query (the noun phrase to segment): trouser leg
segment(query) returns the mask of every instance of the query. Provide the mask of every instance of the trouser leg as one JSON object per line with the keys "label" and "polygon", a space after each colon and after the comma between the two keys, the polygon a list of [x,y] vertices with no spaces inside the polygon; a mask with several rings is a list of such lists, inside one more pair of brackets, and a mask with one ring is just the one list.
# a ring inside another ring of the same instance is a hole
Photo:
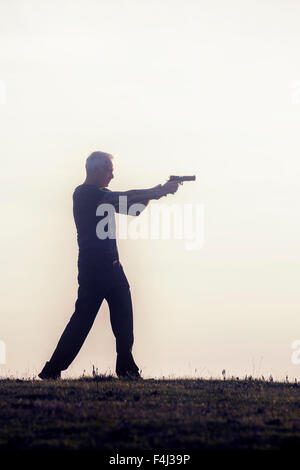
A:
{"label": "trouser leg", "polygon": [[83,344],[92,326],[98,311],[102,303],[104,297],[97,286],[93,286],[83,283],[79,285],[78,292],[78,297],[75,304],[75,311],[65,329],[49,362],[49,366],[55,370],[66,370],[77,355]]}
{"label": "trouser leg", "polygon": [[114,281],[113,286],[109,292],[105,297],[109,306],[111,326],[116,340],[117,359],[116,372],[117,374],[129,371],[138,371],[138,368],[134,361],[132,354],[132,348],[134,339],[133,330],[133,313],[130,287],[122,267],[118,262],[114,269]]}

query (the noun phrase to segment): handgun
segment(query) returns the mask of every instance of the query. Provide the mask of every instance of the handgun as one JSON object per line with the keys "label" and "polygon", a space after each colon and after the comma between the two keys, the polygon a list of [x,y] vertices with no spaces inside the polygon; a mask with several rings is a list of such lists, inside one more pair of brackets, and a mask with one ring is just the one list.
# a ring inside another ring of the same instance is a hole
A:
{"label": "handgun", "polygon": [[196,176],[195,175],[189,176],[179,176],[171,175],[168,181],[175,181],[181,183],[179,184],[183,184],[184,181],[194,181],[196,180]]}

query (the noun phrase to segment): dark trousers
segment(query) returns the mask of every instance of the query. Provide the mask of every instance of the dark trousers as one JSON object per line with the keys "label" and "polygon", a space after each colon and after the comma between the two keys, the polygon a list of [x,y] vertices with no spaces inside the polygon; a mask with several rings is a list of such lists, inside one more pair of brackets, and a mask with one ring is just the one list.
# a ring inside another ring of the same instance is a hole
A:
{"label": "dark trousers", "polygon": [[95,258],[78,258],[78,297],[75,304],[75,311],[65,329],[49,362],[49,367],[54,370],[66,370],[79,352],[92,326],[99,309],[105,298],[109,306],[111,326],[116,340],[117,360],[116,373],[138,370],[132,356],[133,334],[133,317],[130,287],[122,266],[118,260],[109,259],[100,261]]}

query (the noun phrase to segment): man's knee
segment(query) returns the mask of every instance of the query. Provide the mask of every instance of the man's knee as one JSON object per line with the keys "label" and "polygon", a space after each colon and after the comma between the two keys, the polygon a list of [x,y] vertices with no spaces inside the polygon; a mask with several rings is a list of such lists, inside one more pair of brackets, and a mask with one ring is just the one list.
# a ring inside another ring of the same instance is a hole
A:
{"label": "man's knee", "polygon": [[102,302],[100,298],[96,296],[92,298],[85,298],[79,297],[76,301],[75,306],[75,310],[71,318],[75,321],[86,322],[93,322],[97,314],[99,309]]}

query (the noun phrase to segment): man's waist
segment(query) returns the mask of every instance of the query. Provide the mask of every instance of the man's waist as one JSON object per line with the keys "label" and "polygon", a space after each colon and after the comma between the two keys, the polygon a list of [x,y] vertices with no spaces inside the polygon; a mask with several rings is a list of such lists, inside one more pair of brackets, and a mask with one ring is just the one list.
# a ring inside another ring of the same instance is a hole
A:
{"label": "man's waist", "polygon": [[110,261],[119,260],[119,258],[118,251],[114,250],[115,251],[109,251],[105,250],[102,251],[98,249],[94,248],[79,248],[78,257],[78,259],[86,259],[95,260],[102,261],[100,260]]}

